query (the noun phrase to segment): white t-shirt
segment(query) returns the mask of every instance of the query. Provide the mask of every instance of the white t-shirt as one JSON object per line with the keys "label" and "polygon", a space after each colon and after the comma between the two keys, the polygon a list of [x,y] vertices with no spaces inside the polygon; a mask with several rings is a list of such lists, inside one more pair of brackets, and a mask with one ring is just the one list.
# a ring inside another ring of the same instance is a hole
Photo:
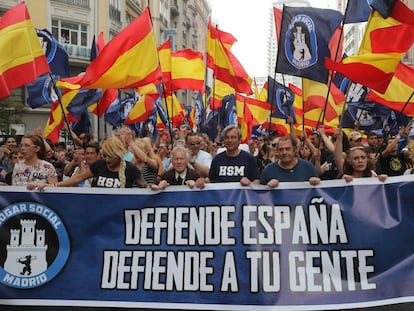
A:
{"label": "white t-shirt", "polygon": [[[246,144],[240,144],[239,147],[240,150],[243,150],[249,153],[250,153],[249,146]],[[221,147],[220,149],[219,147],[216,153],[216,154],[220,153],[224,151],[226,151],[226,147]]]}

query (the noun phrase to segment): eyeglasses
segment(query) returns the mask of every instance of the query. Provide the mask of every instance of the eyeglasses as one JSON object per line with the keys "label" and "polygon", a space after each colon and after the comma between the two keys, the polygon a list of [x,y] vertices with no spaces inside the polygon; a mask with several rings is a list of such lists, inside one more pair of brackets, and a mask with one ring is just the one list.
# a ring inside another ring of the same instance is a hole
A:
{"label": "eyeglasses", "polygon": [[189,144],[193,146],[198,145],[202,142],[198,141],[196,142],[190,142]]}
{"label": "eyeglasses", "polygon": [[270,146],[274,148],[277,147],[278,144],[277,143],[273,143],[268,145],[270,145]]}
{"label": "eyeglasses", "polygon": [[361,142],[362,140],[362,138],[357,138],[359,139],[351,140],[352,141],[357,142]]}
{"label": "eyeglasses", "polygon": [[35,147],[39,147],[37,145],[31,144],[20,144],[19,146],[20,148],[25,147],[23,148]]}

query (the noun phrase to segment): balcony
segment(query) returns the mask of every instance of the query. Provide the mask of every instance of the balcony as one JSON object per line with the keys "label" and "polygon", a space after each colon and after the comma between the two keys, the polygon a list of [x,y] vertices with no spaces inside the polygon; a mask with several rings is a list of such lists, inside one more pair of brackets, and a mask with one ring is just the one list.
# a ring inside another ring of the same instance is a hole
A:
{"label": "balcony", "polygon": [[87,47],[84,47],[75,45],[60,43],[68,54],[71,60],[72,59],[77,59],[88,60],[89,62],[91,49]]}
{"label": "balcony", "polygon": [[90,7],[90,1],[88,0],[58,0],[60,1],[54,0],[57,2],[69,5],[85,8],[89,9]]}
{"label": "balcony", "polygon": [[109,16],[113,19],[120,22],[121,20],[121,12],[115,7],[111,5],[109,5]]}

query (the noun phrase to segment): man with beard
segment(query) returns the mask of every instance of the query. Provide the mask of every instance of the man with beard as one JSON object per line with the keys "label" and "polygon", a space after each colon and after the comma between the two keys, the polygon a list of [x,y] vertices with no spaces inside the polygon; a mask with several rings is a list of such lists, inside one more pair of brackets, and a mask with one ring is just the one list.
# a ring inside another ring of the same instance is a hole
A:
{"label": "man with beard", "polygon": [[278,186],[280,182],[295,182],[308,181],[312,185],[316,185],[320,183],[315,167],[308,161],[298,158],[297,153],[297,142],[290,135],[285,137],[281,137],[278,144],[279,160],[268,165],[264,170],[261,177],[260,183],[269,186],[270,188],[274,188]]}

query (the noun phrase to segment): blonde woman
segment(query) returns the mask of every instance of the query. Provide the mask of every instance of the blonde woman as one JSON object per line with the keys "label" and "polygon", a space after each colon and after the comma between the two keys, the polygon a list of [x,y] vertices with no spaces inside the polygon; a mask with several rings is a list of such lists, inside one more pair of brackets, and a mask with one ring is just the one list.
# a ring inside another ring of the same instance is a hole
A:
{"label": "blonde woman", "polygon": [[154,151],[151,142],[146,138],[139,138],[134,140],[131,135],[126,135],[126,141],[129,147],[129,150],[134,154],[134,158],[130,161],[135,164],[140,171],[146,184],[150,185],[156,183],[157,183],[159,175],[162,169],[162,162],[158,155]]}
{"label": "blonde woman", "polygon": [[91,187],[114,188],[130,188],[134,186],[145,187],[146,185],[142,179],[142,175],[135,165],[128,162],[123,159],[126,152],[127,152],[122,142],[117,138],[113,137],[105,140],[102,144],[101,151],[103,159],[97,160],[88,167],[80,174],[76,174],[69,178],[53,185],[48,184],[38,189],[42,190],[47,186],[63,187],[70,186],[74,186],[86,179],[93,177]]}

